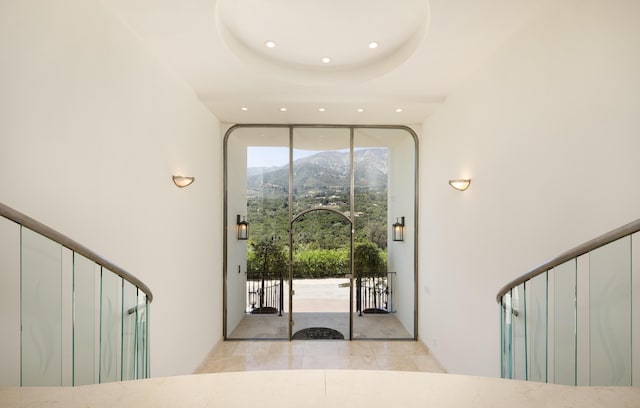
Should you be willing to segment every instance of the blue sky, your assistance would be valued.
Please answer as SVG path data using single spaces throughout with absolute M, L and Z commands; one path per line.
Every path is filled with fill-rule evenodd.
M 263 167 L 282 166 L 288 164 L 289 156 L 289 151 L 288 147 L 273 147 L 251 146 L 247 148 L 247 167 Z M 294 158 L 298 159 L 319 153 L 319 151 L 294 149 Z

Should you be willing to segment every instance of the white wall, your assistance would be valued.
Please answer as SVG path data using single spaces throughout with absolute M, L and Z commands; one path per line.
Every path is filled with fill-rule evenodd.
M 396 131 L 397 140 L 389 149 L 389 173 L 388 189 L 389 193 L 388 206 L 388 270 L 396 273 L 396 278 L 393 296 L 394 307 L 397 312 L 396 316 L 411 335 L 414 335 L 415 301 L 415 268 L 414 264 L 415 220 L 415 159 L 416 146 L 413 137 L 406 131 Z M 396 222 L 397 218 L 405 216 L 404 241 L 396 242 L 392 240 L 391 225 Z
M 139 43 L 136 37 L 95 0 L 22 0 L 0 2 L 0 191 L 0 201 L 44 223 L 94 250 L 138 277 L 150 287 L 155 296 L 151 311 L 151 371 L 153 376 L 190 373 L 221 336 L 221 273 L 222 145 L 218 120 L 210 114 L 186 85 L 161 66 Z M 187 189 L 178 189 L 171 183 L 171 174 L 196 175 L 196 182 Z
M 449 97 L 443 107 L 424 123 L 421 147 L 420 309 L 419 334 L 449 372 L 497 376 L 499 372 L 499 311 L 494 297 L 501 286 L 536 265 L 587 240 L 640 216 L 640 192 L 634 180 L 640 172 L 640 27 L 640 2 L 617 0 L 565 0 L 552 2 L 549 9 L 515 36 L 456 92 Z M 462 194 L 447 186 L 447 179 L 469 177 L 473 179 L 470 189 Z
M 247 216 L 247 191 L 246 187 L 247 163 L 247 142 L 241 137 L 234 137 L 232 132 L 227 145 L 227 165 L 228 177 L 227 192 L 228 196 L 227 203 L 228 207 L 227 222 L 227 306 L 227 336 L 228 338 L 245 315 L 247 288 L 246 284 L 247 276 L 247 241 L 238 240 L 236 227 L 237 215 Z

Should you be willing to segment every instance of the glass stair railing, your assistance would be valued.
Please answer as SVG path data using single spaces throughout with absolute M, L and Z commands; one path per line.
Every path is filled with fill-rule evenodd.
M 640 234 L 640 219 L 577 247 L 537 267 L 503 287 L 496 297 L 500 306 L 501 374 L 504 378 L 583 386 L 623 386 L 640 385 Z
M 93 384 L 149 377 L 149 306 L 152 300 L 152 293 L 146 285 L 125 271 L 72 240 L 34 220 L 0 203 L 0 321 L 2 346 L 0 350 L 0 386 L 65 386 Z

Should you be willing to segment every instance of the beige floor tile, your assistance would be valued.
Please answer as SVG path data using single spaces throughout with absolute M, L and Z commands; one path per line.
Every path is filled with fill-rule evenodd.
M 418 367 L 412 357 L 413 356 L 400 355 L 376 354 L 375 356 L 379 369 L 383 370 L 406 371 L 419 371 Z
M 346 367 L 344 367 L 348 369 L 369 370 L 379 370 L 378 364 L 374 356 L 370 355 L 351 355 L 347 360 Z
M 225 356 L 227 357 L 217 358 L 207 362 L 201 366 L 197 373 L 229 372 L 234 371 L 247 371 L 246 368 L 245 358 L 242 356 Z
M 347 360 L 342 358 L 333 357 L 313 356 L 307 356 L 305 355 L 303 359 L 302 366 L 303 369 L 347 369 Z
M 392 355 L 405 355 L 409 354 L 413 355 L 420 354 L 426 354 L 426 350 L 418 346 L 419 342 L 413 341 L 375 341 L 370 343 L 372 350 L 375 354 Z
M 269 354 L 273 356 L 303 356 L 304 354 L 305 342 L 299 341 L 276 341 L 272 342 L 269 350 Z
M 198 368 L 195 373 L 296 369 L 356 369 L 440 372 L 445 372 L 438 362 L 431 356 L 428 350 L 421 342 L 413 341 L 360 341 L 316 340 L 312 341 L 231 341 L 219 343 Z
M 228 355 L 233 354 L 239 343 L 234 341 L 221 341 L 211 350 L 210 355 L 213 356 Z
M 349 356 L 373 356 L 373 350 L 371 346 L 372 342 L 366 341 L 353 341 L 349 343 Z
M 238 344 L 232 354 L 235 355 L 265 355 L 269 353 L 272 343 L 267 341 L 254 341 L 256 342 L 248 341 L 237 341 Z
M 303 369 L 303 355 L 297 356 L 290 356 L 283 358 L 273 358 L 267 362 L 265 369 L 274 370 L 302 369 Z
M 414 356 L 413 360 L 417 367 L 419 371 L 439 373 L 446 373 L 446 372 L 439 363 L 436 359 L 429 355 L 417 355 L 419 356 Z
M 344 341 L 317 340 L 315 341 L 305 341 L 304 354 L 306 356 L 335 358 L 341 357 L 343 358 L 349 355 L 350 342 Z

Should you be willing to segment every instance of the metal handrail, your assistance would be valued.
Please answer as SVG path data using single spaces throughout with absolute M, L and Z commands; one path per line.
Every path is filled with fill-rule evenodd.
M 147 285 L 131 274 L 92 251 L 79 243 L 30 217 L 11 208 L 0 202 L 0 215 L 52 240 L 73 251 L 105 267 L 109 270 L 137 287 L 145 293 L 150 304 L 153 299 L 153 294 Z
M 497 302 L 500 303 L 503 296 L 513 288 L 567 261 L 578 257 L 614 241 L 634 233 L 640 231 L 640 219 L 631 222 L 599 236 L 565 252 L 556 257 L 537 266 L 521 276 L 513 280 L 501 288 L 496 297 Z

